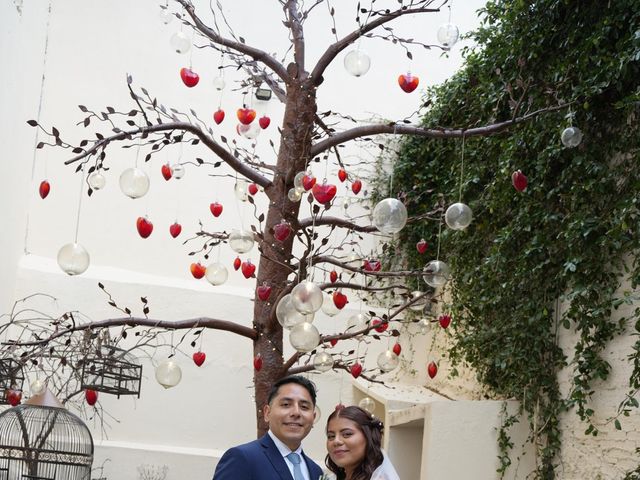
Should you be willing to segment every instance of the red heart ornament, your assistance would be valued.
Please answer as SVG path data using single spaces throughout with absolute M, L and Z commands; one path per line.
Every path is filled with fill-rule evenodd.
M 396 343 L 392 348 L 393 353 L 398 356 L 401 354 L 401 349 L 402 351 L 401 345 L 398 343 Z
M 326 204 L 330 202 L 334 197 L 336 195 L 337 189 L 335 185 L 324 183 L 321 185 L 316 183 L 312 189 L 312 193 L 314 197 L 318 202 L 322 204 Z
M 257 295 L 259 299 L 263 301 L 267 301 L 270 296 L 272 289 L 271 287 L 265 284 L 263 284 L 257 288 Z
M 260 354 L 257 354 L 254 358 L 253 362 L 254 368 L 256 371 L 260 371 L 263 365 L 263 360 Z
M 330 343 L 333 348 L 338 342 L 338 340 L 337 339 L 334 339 L 330 340 Z
M 216 218 L 220 216 L 223 210 L 223 205 L 217 202 L 215 202 L 210 204 L 210 210 L 214 217 L 216 217 Z
M 247 189 L 249 194 L 254 195 L 258 192 L 258 186 L 254 183 L 252 183 L 248 185 Z
M 338 277 L 338 273 L 334 270 L 330 272 L 330 279 L 331 283 L 335 283 L 337 281 Z
M 351 186 L 352 192 L 357 195 L 361 190 L 362 186 L 362 184 L 361 180 L 358 179 L 354 181 Z
M 421 254 L 425 253 L 428 247 L 426 240 L 422 239 L 421 240 L 417 242 L 416 247 L 417 251 Z
M 338 309 L 343 309 L 346 304 L 348 303 L 348 299 L 346 295 L 345 295 L 339 291 L 335 291 L 332 296 L 334 304 Z
M 213 115 L 213 120 L 214 118 L 215 123 L 219 125 L 223 121 L 225 117 L 225 111 L 219 108 Z
M 518 192 L 522 192 L 526 189 L 528 184 L 528 180 L 526 176 L 520 171 L 522 170 L 518 170 L 513 172 L 511 177 L 512 179 L 512 183 L 514 187 Z
M 380 271 L 381 267 L 381 265 L 380 261 L 376 260 L 365 260 L 363 267 L 364 271 L 375 272 Z
M 237 117 L 240 122 L 244 125 L 248 125 L 252 123 L 256 116 L 256 111 L 252 109 L 246 108 L 241 108 L 237 110 Z
M 85 399 L 88 405 L 93 406 L 97 402 L 98 398 L 98 393 L 94 390 L 90 389 L 86 389 L 88 390 L 85 390 Z
M 248 279 L 252 277 L 255 271 L 256 267 L 254 264 L 252 264 L 250 260 L 245 261 L 247 262 L 242 262 L 241 267 L 242 272 L 244 276 Z
M 419 77 L 415 76 L 410 73 L 405 74 L 407 75 L 401 74 L 398 78 L 398 83 L 400 87 L 404 92 L 409 93 L 413 92 L 417 87 L 419 83 Z
M 270 124 L 271 121 L 269 117 L 265 115 L 259 119 L 259 124 L 262 129 L 267 129 Z
M 444 314 L 440 316 L 438 320 L 441 327 L 445 329 L 450 325 L 451 321 L 451 316 L 447 314 Z
M 6 393 L 6 399 L 9 405 L 10 405 L 14 407 L 20 404 L 22 398 L 22 394 L 21 390 L 13 389 L 9 389 Z
M 149 237 L 153 230 L 153 224 L 145 217 L 138 217 L 136 223 L 136 227 L 138 232 L 141 237 L 145 239 Z
M 193 353 L 192 358 L 196 366 L 200 367 L 201 366 L 202 366 L 206 359 L 206 355 L 203 351 L 200 351 Z
M 237 256 L 233 263 L 234 270 L 237 271 L 240 269 L 241 265 L 241 259 L 238 257 Z
M 197 263 L 193 263 L 190 265 L 190 269 L 191 273 L 194 278 L 199 279 L 203 278 L 206 272 L 206 267 L 199 263 L 199 262 Z
M 191 88 L 197 85 L 199 81 L 199 75 L 195 72 L 189 68 L 183 67 L 180 71 L 180 75 L 183 82 L 187 87 Z
M 42 199 L 46 198 L 50 192 L 50 184 L 47 180 L 43 180 L 40 184 L 39 189 L 39 194 Z
M 348 177 L 347 173 L 344 169 L 340 168 L 338 172 L 338 177 L 340 181 L 340 182 L 344 182 L 347 178 Z
M 304 188 L 306 192 L 307 191 L 311 190 L 316 184 L 316 177 L 306 174 L 303 177 L 302 183 Z
M 436 376 L 438 371 L 438 367 L 436 363 L 432 360 L 428 365 L 427 370 L 428 376 L 432 379 Z
M 357 378 L 361 375 L 363 368 L 361 364 L 357 362 L 356 362 L 350 366 L 350 372 L 353 377 L 353 378 Z
M 176 222 L 170 226 L 169 229 L 170 235 L 174 238 L 175 238 L 180 235 L 182 228 L 182 226 L 178 223 Z
M 281 223 L 277 224 L 273 227 L 274 231 L 274 236 L 278 241 L 283 242 L 290 236 L 291 231 L 291 227 L 288 222 L 282 221 Z
M 162 164 L 161 171 L 162 175 L 167 181 L 171 179 L 173 173 L 172 169 L 168 163 L 163 165 Z
M 387 330 L 388 326 L 388 321 L 382 321 L 384 320 L 378 318 L 374 318 L 371 322 L 371 324 L 374 328 L 376 332 L 381 333 Z

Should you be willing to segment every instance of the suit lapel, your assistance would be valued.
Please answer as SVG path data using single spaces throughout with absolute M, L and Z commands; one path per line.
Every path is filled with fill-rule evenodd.
M 274 469 L 282 480 L 294 480 L 285 461 L 275 445 L 269 434 L 265 434 L 262 438 L 260 442 L 263 448 L 264 452 Z
M 303 456 L 309 471 L 310 479 L 312 480 L 316 480 L 319 478 L 321 471 L 315 462 L 313 462 L 302 450 L 302 456 Z

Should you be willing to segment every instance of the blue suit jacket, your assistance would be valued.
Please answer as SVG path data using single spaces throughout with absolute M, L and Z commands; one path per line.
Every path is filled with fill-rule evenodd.
M 253 441 L 227 450 L 218 463 L 212 480 L 294 480 L 284 459 L 268 433 L 261 438 Z M 321 468 L 302 452 L 312 480 L 318 480 L 322 473 Z

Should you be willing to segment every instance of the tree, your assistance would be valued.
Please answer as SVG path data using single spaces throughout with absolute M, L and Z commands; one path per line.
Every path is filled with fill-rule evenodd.
M 252 329 L 231 320 L 206 316 L 176 321 L 166 321 L 145 317 L 134 317 L 128 307 L 121 307 L 111 298 L 112 305 L 122 311 L 123 317 L 80 323 L 73 314 L 46 320 L 35 336 L 5 343 L 8 349 L 21 349 L 23 361 L 34 361 L 46 357 L 55 363 L 106 343 L 117 344 L 132 336 L 126 333 L 137 327 L 138 344 L 144 345 L 161 330 L 217 329 L 243 336 L 252 342 L 257 367 L 254 376 L 256 406 L 262 406 L 272 382 L 286 374 L 310 371 L 315 367 L 308 360 L 313 353 L 300 351 L 287 359 L 282 359 L 283 328 L 276 316 L 276 304 L 308 275 L 311 268 L 340 268 L 368 279 L 359 283 L 353 276 L 317 286 L 322 290 L 408 292 L 405 279 L 422 275 L 422 270 L 380 270 L 380 263 L 363 262 L 355 265 L 337 253 L 341 245 L 334 240 L 336 232 L 376 233 L 377 228 L 364 220 L 355 221 L 330 214 L 331 191 L 316 193 L 312 216 L 300 219 L 300 202 L 289 198 L 289 191 L 295 188 L 296 177 L 315 159 L 332 157 L 341 166 L 340 146 L 348 142 L 369 139 L 375 135 L 410 135 L 443 140 L 498 134 L 544 113 L 564 108 L 563 104 L 553 100 L 535 111 L 527 109 L 527 103 L 516 104 L 506 117 L 480 126 L 430 127 L 395 121 L 366 124 L 338 131 L 333 126 L 331 112 L 318 113 L 317 96 L 321 89 L 326 69 L 343 51 L 361 37 L 375 34 L 400 45 L 429 45 L 396 36 L 390 26 L 401 17 L 436 13 L 447 3 L 431 0 L 403 1 L 394 9 L 376 9 L 373 4 L 358 9 L 357 28 L 327 47 L 315 65 L 309 65 L 305 55 L 304 24 L 316 7 L 327 2 L 317 1 L 308 6 L 296 0 L 280 1 L 291 40 L 291 53 L 284 57 L 291 61 L 286 64 L 260 49 L 249 45 L 238 35 L 223 36 L 218 24 L 225 21 L 221 7 L 213 8 L 214 24 L 207 26 L 190 0 L 176 0 L 185 12 L 178 15 L 184 25 L 194 30 L 213 50 L 221 52 L 247 74 L 246 87 L 262 81 L 285 106 L 275 160 L 261 159 L 224 137 L 218 137 L 212 128 L 198 118 L 194 109 L 185 114 L 166 107 L 143 88 L 136 89 L 132 77 L 128 76 L 127 83 L 134 105 L 132 110 L 119 111 L 111 107 L 99 113 L 80 105 L 86 115 L 82 122 L 87 129 L 99 121 L 110 129 L 109 134 L 96 132 L 96 138 L 82 140 L 77 145 L 65 142 L 57 129 L 29 122 L 51 137 L 51 142 L 38 144 L 40 148 L 50 145 L 69 150 L 73 156 L 65 162 L 87 175 L 108 167 L 108 153 L 117 144 L 129 147 L 138 144 L 147 151 L 146 162 L 169 144 L 205 145 L 212 158 L 198 160 L 199 165 L 217 168 L 223 165 L 239 176 L 262 188 L 269 201 L 268 211 L 255 214 L 258 225 L 252 235 L 261 256 L 255 275 L 257 286 L 269 285 L 269 301 L 255 301 Z M 379 333 L 389 321 L 399 319 L 408 305 L 404 301 L 380 319 L 384 325 L 364 324 L 354 330 L 321 337 L 320 343 Z M 195 233 L 203 252 L 229 240 L 229 233 L 200 231 Z M 347 354 L 332 367 L 358 374 L 353 354 Z M 441 216 L 440 210 L 409 218 L 410 223 Z M 184 83 L 195 82 L 193 75 L 185 70 Z M 267 428 L 258 415 L 258 433 Z M 413 304 L 424 300 L 428 294 L 410 299 Z M 253 276 L 252 266 L 245 264 L 247 276 Z M 120 328 L 115 336 L 105 333 Z

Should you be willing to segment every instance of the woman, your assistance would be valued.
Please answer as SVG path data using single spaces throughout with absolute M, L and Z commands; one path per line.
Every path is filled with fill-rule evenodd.
M 399 480 L 399 476 L 381 449 L 383 426 L 381 421 L 364 410 L 356 406 L 338 408 L 329 416 L 326 428 L 328 453 L 325 462 L 329 470 L 335 474 L 337 480 Z

